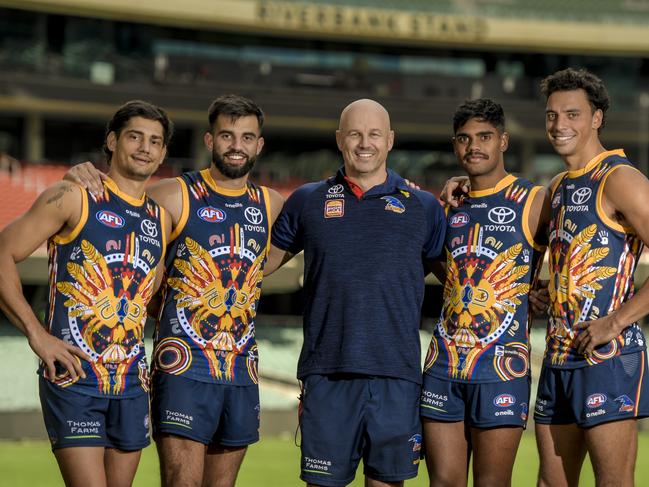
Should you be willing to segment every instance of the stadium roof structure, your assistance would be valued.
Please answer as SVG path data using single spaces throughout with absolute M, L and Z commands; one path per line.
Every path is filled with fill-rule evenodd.
M 649 3 L 645 0 L 572 0 L 568 2 L 564 0 L 437 0 L 433 1 L 427 0 L 283 0 L 287 3 L 301 4 L 308 3 L 322 5 L 352 6 L 370 8 L 378 8 L 470 16 L 561 21 L 569 20 L 578 22 L 646 24 L 649 20 Z
M 443 45 L 464 48 L 478 45 L 484 49 L 512 49 L 537 52 L 547 51 L 566 52 L 637 54 L 649 52 L 649 4 L 644 0 L 486 0 L 341 0 L 188 0 L 181 2 L 170 0 L 141 0 L 135 3 L 130 0 L 0 0 L 0 6 L 49 12 L 198 28 L 219 29 L 251 33 L 285 35 L 299 37 L 409 44 Z

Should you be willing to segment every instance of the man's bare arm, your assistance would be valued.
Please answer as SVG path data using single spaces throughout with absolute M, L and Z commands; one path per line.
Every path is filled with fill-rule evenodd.
M 605 182 L 604 195 L 602 203 L 603 209 L 610 218 L 625 226 L 632 227 L 645 245 L 649 245 L 649 204 L 649 180 L 640 173 L 632 168 L 622 167 L 611 174 Z M 580 331 L 574 342 L 579 352 L 590 354 L 598 346 L 608 342 L 619 335 L 626 327 L 649 314 L 649 285 L 646 281 L 633 296 L 617 310 L 596 320 L 584 322 L 578 325 Z
M 23 295 L 21 283 L 16 264 L 31 255 L 45 240 L 56 234 L 69 232 L 80 219 L 81 209 L 81 193 L 79 187 L 68 182 L 61 182 L 49 188 L 42 193 L 31 208 L 22 216 L 7 226 L 0 234 L 0 306 L 9 319 L 27 338 L 30 346 L 45 364 L 48 378 L 53 380 L 56 374 L 55 361 L 63 366 L 73 378 L 84 374 L 81 366 L 76 357 L 88 360 L 87 356 L 79 349 L 49 334 L 41 324 Z
M 168 212 L 171 218 L 172 230 L 176 228 L 181 219 L 183 208 L 183 195 L 180 182 L 174 178 L 167 178 L 155 182 L 146 188 L 146 192 L 151 198 Z
M 549 189 L 544 187 L 536 193 L 535 197 L 531 205 L 527 224 L 531 234 L 536 244 L 543 246 L 547 246 L 548 242 L 548 226 L 550 221 L 551 215 L 550 196 Z
M 280 249 L 271 244 L 268 257 L 264 267 L 264 275 L 266 276 L 271 274 L 280 267 L 290 260 L 295 255 Z M 269 188 L 269 192 L 271 208 L 271 227 L 274 223 L 281 211 L 285 202 L 283 197 L 276 191 Z

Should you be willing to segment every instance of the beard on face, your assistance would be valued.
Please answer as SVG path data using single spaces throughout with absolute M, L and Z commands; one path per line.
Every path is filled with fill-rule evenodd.
M 232 151 L 227 152 L 222 155 L 218 154 L 215 147 L 212 152 L 212 162 L 221 174 L 230 179 L 236 179 L 244 176 L 250 172 L 254 166 L 257 158 L 256 155 L 250 156 L 242 152 Z M 246 158 L 244 164 L 240 166 L 232 166 L 225 162 L 225 157 L 232 154 L 241 154 Z

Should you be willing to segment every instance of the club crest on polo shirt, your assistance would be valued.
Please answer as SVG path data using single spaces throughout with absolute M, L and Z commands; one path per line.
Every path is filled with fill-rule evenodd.
M 333 200 L 329 200 L 325 201 L 325 205 L 324 214 L 325 218 L 341 218 L 344 214 L 344 199 L 335 199 Z
M 409 443 L 412 443 L 412 450 L 413 452 L 417 452 L 421 450 L 422 440 L 422 436 L 419 434 L 415 434 L 409 439 Z
M 405 212 L 405 207 L 401 201 L 395 197 L 391 196 L 384 196 L 380 199 L 386 201 L 386 205 L 384 209 L 387 211 L 391 211 L 395 213 L 401 213 Z

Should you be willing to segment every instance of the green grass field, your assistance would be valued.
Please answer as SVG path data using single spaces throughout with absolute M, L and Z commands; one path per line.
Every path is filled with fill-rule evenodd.
M 250 448 L 237 483 L 237 487 L 288 487 L 305 485 L 298 480 L 299 466 L 299 452 L 291 439 L 266 438 Z M 0 484 L 13 487 L 42 487 L 63 485 L 53 456 L 47 442 L 39 441 L 12 442 L 3 440 L 0 444 Z M 516 462 L 513 482 L 514 486 L 534 486 L 538 464 L 533 434 L 527 432 L 523 438 Z M 153 446 L 144 451 L 134 485 L 138 487 L 159 486 L 157 457 Z M 639 452 L 636 470 L 636 483 L 638 487 L 649 486 L 649 464 L 646 460 L 649 455 L 649 433 L 641 433 L 640 438 Z M 581 486 L 593 486 L 594 482 L 589 463 L 585 463 L 581 479 Z M 427 477 L 423 463 L 419 477 L 405 484 L 411 487 L 427 486 Z M 360 469 L 352 486 L 361 487 L 363 483 Z

